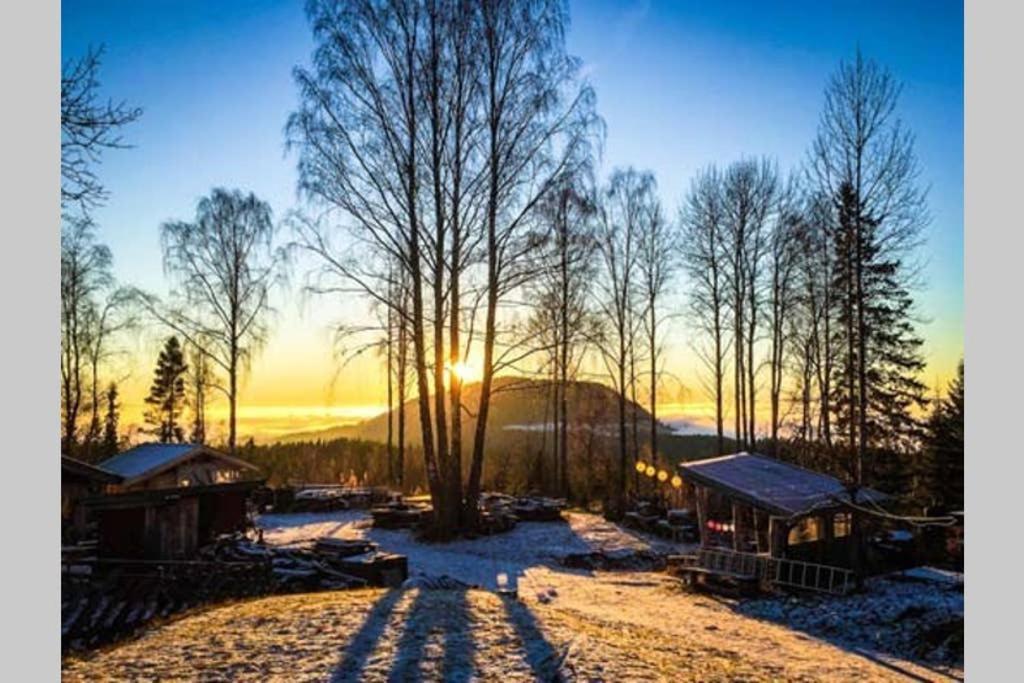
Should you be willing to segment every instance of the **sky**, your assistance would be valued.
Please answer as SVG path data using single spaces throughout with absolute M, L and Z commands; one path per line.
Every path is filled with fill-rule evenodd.
M 963 3 L 939 1 L 629 2 L 571 1 L 567 50 L 580 59 L 607 127 L 601 169 L 630 166 L 655 172 L 663 205 L 673 216 L 696 170 L 754 155 L 774 156 L 784 171 L 800 164 L 814 135 L 828 76 L 858 49 L 890 69 L 904 85 L 898 113 L 914 133 L 931 215 L 921 253 L 923 286 L 918 295 L 928 385 L 941 388 L 952 377 L 963 350 Z M 133 148 L 106 154 L 99 172 L 111 198 L 95 215 L 100 239 L 112 248 L 117 279 L 157 293 L 166 292 L 158 232 L 162 221 L 193 218 L 196 201 L 216 186 L 251 190 L 270 203 L 278 219 L 300 205 L 296 190 L 296 156 L 287 152 L 282 128 L 298 102 L 291 70 L 308 63 L 313 43 L 301 2 L 154 0 L 140 3 L 66 0 L 62 4 L 62 59 L 75 58 L 93 44 L 106 47 L 100 75 L 103 95 L 143 107 L 144 115 L 123 133 Z M 364 313 L 362 300 L 317 301 L 301 295 L 301 262 L 288 289 L 277 292 L 274 335 L 252 367 L 241 392 L 241 429 L 272 433 L 326 426 L 372 414 L 384 403 L 383 370 L 373 357 L 340 368 L 330 339 L 332 323 Z M 669 332 L 668 370 L 677 383 L 663 399 L 675 405 L 665 415 L 698 413 L 705 404 L 685 325 L 677 321 Z M 133 341 L 120 369 L 128 419 L 141 409 L 159 339 L 150 334 Z

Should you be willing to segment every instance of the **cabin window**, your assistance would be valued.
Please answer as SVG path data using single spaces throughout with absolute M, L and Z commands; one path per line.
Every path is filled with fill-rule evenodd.
M 849 536 L 851 523 L 849 513 L 835 513 L 833 520 L 833 534 L 835 538 Z
M 795 545 L 815 541 L 820 538 L 820 532 L 817 518 L 813 517 L 805 517 L 790 529 L 788 536 L 788 545 Z

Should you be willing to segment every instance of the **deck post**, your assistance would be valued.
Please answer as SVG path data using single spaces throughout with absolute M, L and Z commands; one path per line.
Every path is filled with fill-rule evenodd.
M 783 557 L 788 540 L 788 525 L 785 519 L 780 517 L 772 516 L 769 519 L 769 556 L 778 558 Z
M 707 503 L 706 490 L 703 486 L 694 484 L 694 499 L 696 510 L 699 529 L 700 543 L 701 547 L 708 546 L 707 539 L 708 530 L 706 525 L 707 521 Z
M 746 534 L 746 526 L 743 518 L 741 505 L 736 502 L 732 502 L 733 550 L 739 552 L 745 550 L 743 542 Z

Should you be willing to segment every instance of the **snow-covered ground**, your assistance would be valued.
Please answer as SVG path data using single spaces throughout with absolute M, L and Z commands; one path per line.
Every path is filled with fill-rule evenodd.
M 447 575 L 471 584 L 493 589 L 500 571 L 518 584 L 519 600 L 503 599 L 489 590 L 372 589 L 267 598 L 208 610 L 155 629 L 140 638 L 87 659 L 65 660 L 64 680 L 421 680 L 558 680 L 602 681 L 653 680 L 678 681 L 811 681 L 948 680 L 936 667 L 912 663 L 872 646 L 870 634 L 890 612 L 855 596 L 839 602 L 764 600 L 742 603 L 682 591 L 677 581 L 661 573 L 580 571 L 561 568 L 556 559 L 570 553 L 625 549 L 673 551 L 675 546 L 619 528 L 594 515 L 570 513 L 568 523 L 522 523 L 507 534 L 441 545 L 416 543 L 408 532 L 371 529 L 365 513 L 354 511 L 324 514 L 266 515 L 259 521 L 268 543 L 304 543 L 325 535 L 373 540 L 383 549 L 408 555 L 412 586 L 418 577 Z M 933 584 L 889 582 L 905 593 L 904 607 L 936 590 Z M 962 597 L 932 595 L 929 609 L 962 614 Z M 818 614 L 831 614 L 838 628 L 852 635 L 845 642 L 813 621 Z M 869 619 L 860 633 L 851 627 Z
M 378 544 L 380 549 L 408 556 L 410 576 L 449 576 L 472 585 L 492 589 L 497 588 L 497 575 L 504 572 L 513 588 L 523 581 L 528 585 L 530 575 L 540 570 L 582 574 L 587 572 L 556 567 L 558 560 L 568 554 L 629 549 L 673 553 L 684 552 L 689 546 L 674 544 L 623 529 L 593 514 L 567 513 L 569 523 L 521 522 L 509 533 L 441 544 L 426 544 L 415 541 L 409 531 L 374 529 L 365 511 L 353 510 L 315 514 L 264 515 L 258 520 L 266 542 L 277 545 L 303 544 L 325 536 L 349 539 L 368 539 Z

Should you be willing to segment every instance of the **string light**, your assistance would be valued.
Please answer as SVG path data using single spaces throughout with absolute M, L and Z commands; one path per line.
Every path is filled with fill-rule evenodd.
M 663 482 L 667 481 L 669 475 L 667 474 L 669 473 L 664 470 L 660 470 L 657 474 L 657 479 L 658 477 L 659 482 Z
M 647 464 L 642 461 L 637 461 L 635 468 L 637 472 L 644 473 L 647 468 Z
M 674 475 L 671 481 L 671 485 L 675 488 L 679 489 L 682 485 L 682 478 L 678 475 Z
M 656 469 L 653 465 L 649 465 L 646 469 L 646 475 L 649 477 L 654 477 L 656 473 Z

